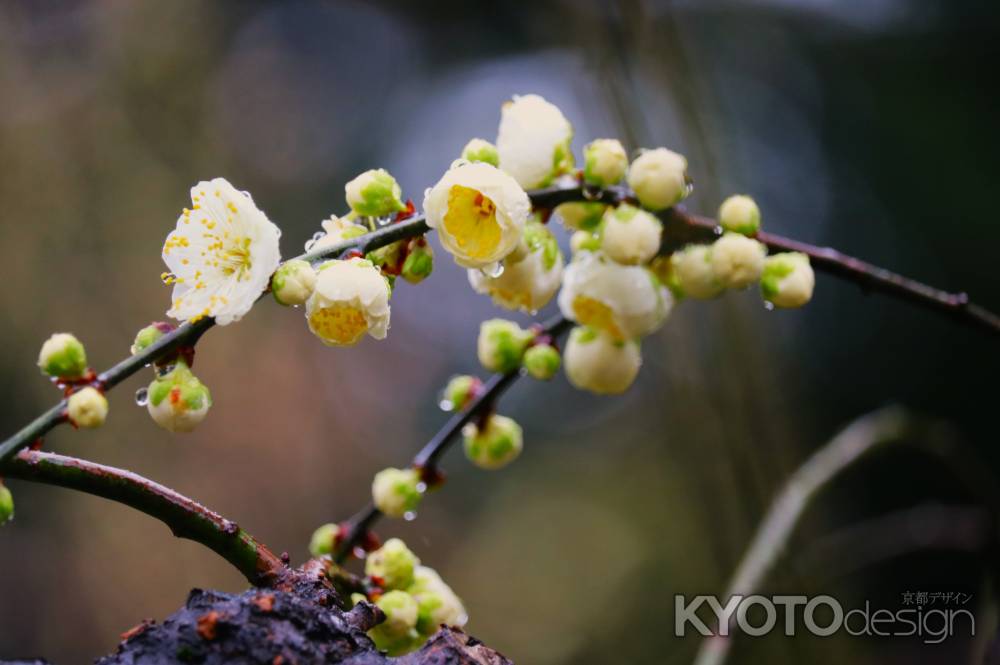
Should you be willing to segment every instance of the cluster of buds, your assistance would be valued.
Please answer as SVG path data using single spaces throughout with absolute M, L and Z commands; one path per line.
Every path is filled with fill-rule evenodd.
M 386 337 L 390 323 L 390 300 L 397 275 L 414 285 L 426 279 L 433 271 L 433 250 L 423 237 L 392 243 L 362 256 L 349 253 L 343 258 L 328 260 L 316 266 L 305 260 L 295 259 L 282 263 L 271 278 L 271 291 L 277 303 L 290 306 L 304 305 L 309 330 L 328 346 L 353 346 L 367 336 L 380 340 Z M 379 225 L 401 220 L 412 213 L 412 205 L 403 202 L 401 188 L 393 177 L 383 169 L 366 171 L 345 185 L 345 193 L 350 212 L 340 217 L 334 215 L 322 222 L 322 230 L 305 246 L 309 252 L 342 245 L 373 230 Z
M 803 307 L 811 299 L 815 282 L 814 274 L 807 255 L 796 252 L 786 252 L 768 256 L 766 246 L 754 238 L 761 226 L 760 210 L 752 198 L 744 195 L 737 195 L 727 198 L 720 208 L 718 217 L 723 234 L 711 245 L 689 245 L 668 256 L 656 259 L 652 266 L 677 298 L 712 299 L 727 289 L 744 289 L 759 282 L 761 297 L 772 306 L 783 308 Z
M 146 408 L 153 421 L 167 431 L 178 433 L 192 432 L 205 419 L 212 404 L 210 390 L 192 373 L 193 351 L 189 349 L 169 354 L 158 361 L 155 366 L 155 376 L 151 383 L 137 394 L 137 402 Z M 171 324 L 156 321 L 138 332 L 131 348 L 133 354 L 141 352 L 173 329 Z
M 483 367 L 491 372 L 508 373 L 523 367 L 531 377 L 541 380 L 550 380 L 559 369 L 561 362 L 560 354 L 548 336 L 538 334 L 535 330 L 522 328 L 514 322 L 499 318 L 485 321 L 481 324 L 477 342 L 477 352 L 479 360 Z
M 352 594 L 352 603 L 371 599 L 385 614 L 385 621 L 369 631 L 369 635 L 378 647 L 392 656 L 398 656 L 418 648 L 442 625 L 461 627 L 467 622 L 466 611 L 460 599 L 434 569 L 422 565 L 416 555 L 399 538 L 391 538 L 380 548 L 368 553 L 365 563 L 365 586 L 367 593 Z
M 66 415 L 72 425 L 79 428 L 97 428 L 104 424 L 109 408 L 108 402 L 102 391 L 93 385 L 95 377 L 93 371 L 89 369 L 84 345 L 71 333 L 56 333 L 43 343 L 39 354 L 38 365 L 42 372 L 50 377 L 61 387 L 65 388 L 67 395 Z

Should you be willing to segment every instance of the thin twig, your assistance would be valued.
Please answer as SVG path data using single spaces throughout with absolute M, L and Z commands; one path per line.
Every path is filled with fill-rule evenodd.
M 239 570 L 255 586 L 276 587 L 286 581 L 291 573 L 283 561 L 236 524 L 175 491 L 129 471 L 57 454 L 38 451 L 21 451 L 15 458 L 0 465 L 0 472 L 7 477 L 65 487 L 109 499 L 136 509 L 158 519 L 168 526 L 176 537 L 190 539 L 211 549 Z
M 412 467 L 420 471 L 430 484 L 438 474 L 437 463 L 441 456 L 456 439 L 464 426 L 478 416 L 494 407 L 499 396 L 523 374 L 519 369 L 503 374 L 493 374 L 483 385 L 481 390 L 458 412 L 453 415 L 416 455 L 411 463 Z M 333 561 L 339 564 L 344 562 L 357 546 L 365 540 L 374 525 L 383 515 L 373 503 L 369 503 L 342 525 L 344 530 L 338 539 Z M 561 316 L 556 316 L 539 327 L 539 335 L 547 335 L 555 339 L 565 333 L 573 323 Z
M 790 478 L 773 502 L 740 563 L 723 596 L 724 603 L 733 597 L 750 595 L 758 590 L 768 574 L 780 559 L 796 526 L 816 495 L 833 479 L 860 459 L 885 444 L 900 441 L 911 428 L 911 421 L 901 409 L 887 408 L 867 415 L 855 421 L 810 457 Z M 695 665 L 721 665 L 726 659 L 731 647 L 735 623 L 729 629 L 704 640 L 695 660 Z

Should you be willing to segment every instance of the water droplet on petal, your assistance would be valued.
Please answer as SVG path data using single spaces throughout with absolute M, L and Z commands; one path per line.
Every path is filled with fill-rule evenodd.
M 253 201 L 253 200 L 252 196 L 249 191 L 241 191 L 241 195 L 242 194 L 248 198 L 252 203 Z
M 498 278 L 504 273 L 504 267 L 502 262 L 497 262 L 481 268 L 481 271 L 484 276 L 491 278 Z
M 138 406 L 142 407 L 147 405 L 148 401 L 148 390 L 145 386 L 137 390 L 135 394 L 135 402 Z
M 317 241 L 321 239 L 326 236 L 326 232 L 322 231 L 317 231 L 317 232 L 313 234 L 312 239 L 313 241 Z
M 418 514 L 414 511 L 406 511 L 408 512 L 404 513 L 403 517 L 405 521 L 412 521 L 416 519 L 417 515 Z

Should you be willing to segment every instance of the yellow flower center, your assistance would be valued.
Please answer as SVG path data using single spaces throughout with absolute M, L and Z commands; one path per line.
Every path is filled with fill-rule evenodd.
M 455 185 L 449 191 L 447 212 L 444 217 L 444 228 L 448 234 L 454 237 L 460 249 L 469 257 L 475 259 L 486 259 L 494 253 L 501 240 L 501 228 L 496 218 L 496 207 L 493 201 L 477 190 L 459 185 Z
M 615 321 L 614 312 L 605 304 L 588 296 L 578 295 L 574 298 L 572 305 L 576 321 L 581 324 L 604 330 L 618 340 L 624 340 L 625 336 Z
M 368 324 L 363 312 L 356 306 L 341 303 L 313 311 L 309 318 L 309 323 L 312 330 L 324 340 L 340 345 L 346 346 L 356 344 L 368 329 Z
M 223 273 L 228 276 L 236 275 L 239 280 L 248 278 L 252 267 L 250 248 L 251 242 L 250 238 L 240 236 L 235 238 L 217 242 L 214 251 L 214 255 Z

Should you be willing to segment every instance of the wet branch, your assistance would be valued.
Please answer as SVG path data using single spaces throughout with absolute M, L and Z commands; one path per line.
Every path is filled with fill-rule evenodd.
M 293 574 L 283 561 L 236 524 L 175 491 L 129 471 L 57 454 L 38 451 L 21 451 L 14 459 L 0 464 L 0 473 L 7 477 L 59 486 L 99 496 L 131 507 L 155 518 L 167 525 L 176 537 L 192 540 L 208 547 L 239 570 L 251 584 L 260 587 L 281 587 Z
M 426 483 L 431 487 L 440 476 L 437 466 L 439 458 L 457 438 L 465 425 L 494 408 L 501 394 L 523 374 L 519 369 L 505 374 L 494 374 L 485 382 L 476 396 L 460 411 L 453 415 L 416 455 L 411 463 L 412 467 L 420 471 Z M 337 563 L 343 563 L 358 545 L 365 541 L 375 523 L 384 515 L 370 502 L 365 507 L 341 525 L 344 530 L 338 540 L 333 559 Z M 572 323 L 560 315 L 540 326 L 538 334 L 557 339 L 571 327 Z

